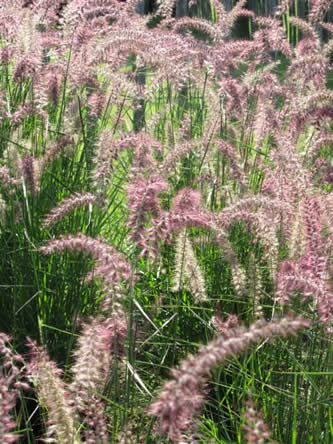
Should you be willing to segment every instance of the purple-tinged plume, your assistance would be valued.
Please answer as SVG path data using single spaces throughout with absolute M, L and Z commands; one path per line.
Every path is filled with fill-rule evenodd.
M 195 427 L 195 416 L 200 412 L 203 401 L 203 390 L 208 381 L 214 367 L 224 362 L 227 357 L 243 352 L 252 344 L 261 340 L 272 339 L 278 336 L 284 337 L 295 334 L 299 328 L 309 327 L 310 322 L 302 317 L 288 317 L 280 320 L 276 320 L 268 323 L 264 320 L 258 321 L 249 328 L 241 327 L 230 330 L 230 335 L 225 335 L 214 340 L 207 345 L 200 348 L 197 354 L 187 357 L 181 364 L 179 368 L 171 371 L 173 379 L 165 384 L 157 399 L 150 407 L 150 415 L 159 417 L 160 422 L 160 433 L 167 436 L 174 443 L 181 443 Z
M 76 193 L 71 197 L 63 200 L 56 208 L 52 209 L 50 214 L 44 219 L 44 227 L 49 227 L 55 224 L 60 220 L 61 220 L 68 214 L 79 208 L 94 204 L 98 202 L 98 197 L 90 193 Z
M 102 306 L 102 311 L 105 312 L 112 309 L 120 312 L 122 311 L 118 300 L 121 296 L 120 285 L 122 281 L 132 282 L 134 278 L 132 270 L 125 257 L 121 254 L 116 252 L 112 245 L 106 243 L 103 238 L 94 239 L 83 234 L 79 234 L 75 236 L 70 235 L 49 241 L 48 245 L 39 249 L 43 254 L 61 253 L 67 250 L 71 252 L 84 252 L 91 255 L 96 260 L 96 265 L 88 274 L 85 279 L 85 282 L 95 278 L 101 279 L 105 283 L 106 295 L 106 299 Z
M 249 398 L 246 402 L 246 409 L 244 417 L 245 421 L 243 428 L 245 432 L 245 439 L 247 444 L 277 444 L 276 442 L 271 440 L 271 433 L 267 425 L 264 421 L 262 411 L 258 411 L 258 408 L 256 404 L 253 399 Z
M 72 368 L 73 376 L 73 381 L 69 387 L 71 393 L 78 413 L 77 420 L 81 418 L 86 422 L 89 427 L 85 433 L 87 442 L 91 443 L 100 442 L 104 444 L 108 443 L 108 435 L 105 417 L 103 413 L 104 407 L 104 403 L 98 398 L 98 394 L 102 393 L 107 382 L 111 364 L 113 359 L 118 359 L 118 355 L 123 354 L 123 345 L 127 335 L 127 326 L 125 318 L 111 317 L 104 320 L 98 317 L 83 326 L 83 331 L 78 340 L 78 346 L 74 354 L 75 361 Z
M 17 441 L 22 435 L 14 434 L 12 433 L 13 429 L 17 428 L 17 424 L 9 413 L 15 408 L 18 397 L 18 388 L 29 389 L 30 387 L 26 382 L 20 382 L 21 371 L 17 365 L 23 363 L 22 356 L 14 354 L 7 344 L 11 338 L 4 333 L 0 333 L 0 352 L 2 359 L 2 370 L 0 374 L 0 442 L 4 444 L 11 444 Z
M 60 444 L 64 444 L 67 442 L 73 442 L 73 444 L 78 444 L 79 440 L 76 437 L 76 433 L 75 412 L 70 392 L 65 387 L 65 385 L 61 378 L 62 371 L 57 366 L 55 362 L 51 361 L 47 353 L 33 341 L 29 339 L 28 344 L 31 356 L 31 360 L 27 368 L 27 372 L 30 378 L 35 384 L 37 388 L 38 397 L 48 406 L 48 422 L 46 442 L 56 442 Z
M 31 156 L 24 156 L 21 161 L 21 170 L 23 179 L 25 184 L 32 195 L 36 194 L 39 188 L 39 167 L 37 159 Z

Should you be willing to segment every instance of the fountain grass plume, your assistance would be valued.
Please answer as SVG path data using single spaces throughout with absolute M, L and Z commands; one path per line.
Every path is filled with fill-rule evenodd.
M 223 363 L 227 358 L 244 351 L 252 344 L 264 339 L 272 339 L 279 336 L 283 337 L 294 334 L 301 328 L 310 327 L 310 322 L 302 317 L 287 317 L 282 319 L 269 322 L 262 320 L 256 322 L 248 328 L 241 327 L 230 330 L 228 336 L 224 335 L 201 347 L 197 353 L 186 358 L 182 362 L 178 368 L 171 371 L 173 379 L 165 384 L 163 389 L 150 407 L 149 414 L 158 417 L 160 422 L 160 433 L 167 436 L 173 443 L 181 443 L 195 425 L 195 418 L 201 409 L 204 397 L 203 390 L 215 366 Z

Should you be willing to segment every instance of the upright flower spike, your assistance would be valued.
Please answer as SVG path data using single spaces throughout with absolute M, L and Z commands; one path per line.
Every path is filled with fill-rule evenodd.
M 240 327 L 230 330 L 229 335 L 222 336 L 212 341 L 207 345 L 200 348 L 197 354 L 185 358 L 178 369 L 173 369 L 171 372 L 173 379 L 165 384 L 157 399 L 150 407 L 149 415 L 158 417 L 160 421 L 160 433 L 167 436 L 172 442 L 180 444 L 184 439 L 195 427 L 195 417 L 200 411 L 203 400 L 203 389 L 216 365 L 221 364 L 230 356 L 243 352 L 252 344 L 264 339 L 273 339 L 274 337 L 292 335 L 300 328 L 309 327 L 310 322 L 302 317 L 293 318 L 289 317 L 267 323 L 263 320 L 258 321 L 249 328 Z
M 21 161 L 21 167 L 22 177 L 28 189 L 32 196 L 36 194 L 39 188 L 39 170 L 37 161 L 34 157 L 30 156 L 24 156 Z
M 275 274 L 276 288 L 276 300 L 281 303 L 288 303 L 295 291 L 302 291 L 302 297 L 304 301 L 310 297 L 316 302 L 320 319 L 327 331 L 332 331 L 333 327 L 333 294 L 329 282 L 329 261 L 331 246 L 331 236 L 325 241 L 323 234 L 325 228 L 325 223 L 329 224 L 325 214 L 326 210 L 322 207 L 325 201 L 324 197 L 313 195 L 304 197 L 300 204 L 300 211 L 299 222 L 296 217 L 296 223 L 300 223 L 303 231 L 300 240 L 302 247 L 302 255 L 291 258 L 295 260 L 285 260 L 281 263 L 279 272 Z M 294 255 L 291 249 L 292 257 Z M 329 206 L 329 202 L 325 204 Z
M 130 212 L 128 220 L 128 225 L 131 229 L 130 238 L 134 240 L 139 241 L 144 238 L 143 234 L 145 225 L 150 217 L 160 218 L 162 212 L 161 206 L 157 196 L 168 189 L 168 185 L 164 179 L 161 176 L 153 175 L 148 180 L 143 177 L 135 176 L 127 188 L 128 191 L 129 201 L 128 205 Z
M 103 112 L 106 101 L 106 99 L 105 94 L 101 91 L 96 92 L 92 93 L 88 100 L 88 102 L 91 108 L 91 115 L 97 117 L 101 117 L 101 116 Z
M 172 291 L 179 291 L 185 285 L 191 291 L 196 302 L 199 303 L 203 302 L 207 300 L 207 295 L 205 287 L 205 279 L 192 247 L 190 239 L 186 236 L 186 230 L 184 229 L 179 235 L 177 239 L 176 250 L 174 280 L 175 284 Z
M 45 87 L 49 101 L 56 107 L 58 105 L 60 98 L 61 91 L 62 73 L 57 72 L 54 70 L 49 70 L 46 75 L 45 78 L 45 83 L 46 83 Z
M 78 347 L 74 353 L 75 361 L 72 370 L 74 378 L 70 388 L 76 399 L 76 406 L 82 412 L 90 403 L 90 399 L 92 395 L 103 391 L 107 379 L 110 365 L 116 349 L 120 353 L 127 334 L 127 329 L 126 320 L 113 317 L 104 320 L 98 316 L 89 323 L 84 324 L 83 331 L 78 340 Z
M 12 433 L 13 429 L 17 428 L 17 425 L 10 413 L 15 408 L 18 397 L 18 389 L 22 388 L 27 390 L 31 387 L 28 384 L 19 380 L 21 371 L 17 364 L 23 363 L 23 359 L 20 355 L 14 354 L 7 344 L 11 338 L 4 333 L 0 333 L 0 354 L 2 364 L 0 368 L 0 442 L 3 444 L 11 444 L 18 441 L 22 435 Z
M 78 340 L 78 347 L 74 353 L 75 362 L 72 368 L 73 376 L 73 381 L 69 386 L 78 414 L 76 419 L 85 421 L 89 427 L 85 433 L 87 442 L 92 443 L 99 442 L 107 444 L 108 440 L 106 421 L 103 413 L 104 403 L 100 400 L 98 395 L 102 393 L 106 384 L 113 358 L 118 359 L 117 355 L 122 353 L 123 345 L 127 335 L 127 326 L 125 318 L 121 317 L 117 314 L 104 320 L 98 317 L 83 326 L 83 331 Z
M 38 397 L 48 406 L 48 422 L 46 442 L 56 442 L 59 444 L 66 444 L 70 442 L 74 444 L 79 444 L 79 440 L 76 436 L 77 428 L 75 420 L 75 412 L 70 392 L 65 388 L 65 384 L 60 377 L 62 373 L 53 361 L 51 361 L 47 353 L 32 340 L 28 340 L 28 345 L 30 349 L 31 357 L 31 361 L 28 366 L 27 372 L 31 380 L 35 381 L 37 388 Z

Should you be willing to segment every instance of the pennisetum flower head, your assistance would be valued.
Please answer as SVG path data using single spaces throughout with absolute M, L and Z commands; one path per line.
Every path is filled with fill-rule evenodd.
M 289 317 L 269 322 L 262 320 L 256 322 L 248 328 L 242 327 L 231 329 L 229 333 L 222 336 L 201 347 L 196 355 L 187 357 L 180 365 L 180 367 L 171 371 L 173 379 L 165 384 L 164 388 L 150 407 L 150 415 L 158 417 L 160 421 L 160 433 L 167 436 L 172 442 L 180 443 L 190 430 L 195 428 L 196 416 L 200 411 L 203 400 L 203 389 L 208 381 L 212 371 L 215 366 L 224 362 L 227 357 L 243 352 L 252 344 L 265 339 L 272 339 L 278 336 L 285 336 L 295 334 L 298 329 L 310 326 L 310 322 L 301 317 L 294 318 Z
M 51 440 L 55 439 L 60 444 L 64 444 L 67 442 L 72 442 L 78 444 L 78 440 L 75 438 L 76 432 L 76 427 L 74 413 L 73 403 L 70 392 L 65 387 L 65 385 L 61 378 L 62 372 L 53 361 L 51 361 L 46 351 L 29 338 L 28 345 L 30 349 L 31 360 L 27 368 L 27 373 L 36 386 L 39 399 L 46 403 L 48 410 L 48 420 L 47 439 Z

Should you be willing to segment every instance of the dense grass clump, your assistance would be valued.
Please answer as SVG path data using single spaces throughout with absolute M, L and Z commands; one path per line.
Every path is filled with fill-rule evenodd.
M 330 1 L 309 1 L 305 19 L 293 15 L 294 2 L 280 0 L 271 15 L 255 14 L 240 0 L 228 9 L 222 1 L 214 0 L 207 6 L 163 0 L 154 6 L 152 15 L 140 15 L 135 1 L 100 0 L 2 0 L 0 7 L 0 360 L 0 442 L 113 443 L 299 443 L 328 444 L 333 440 L 332 397 L 333 270 L 332 265 L 333 192 L 332 141 L 333 94 L 331 84 L 333 38 L 323 43 L 321 30 L 331 36 L 333 25 L 326 20 Z M 241 20 L 245 20 L 250 29 L 243 40 L 232 37 Z

